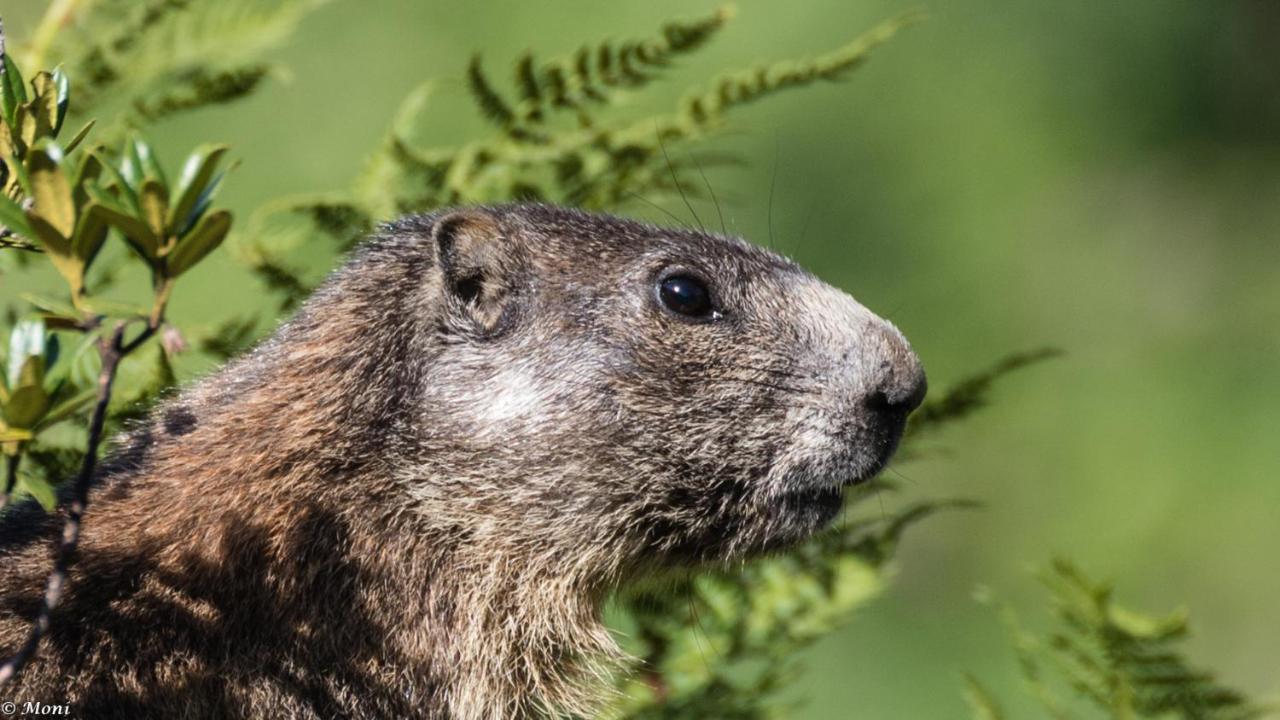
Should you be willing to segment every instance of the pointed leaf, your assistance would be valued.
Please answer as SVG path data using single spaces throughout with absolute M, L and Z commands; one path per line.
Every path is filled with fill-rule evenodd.
M 82 391 L 67 399 L 53 405 L 41 419 L 35 429 L 39 430 L 62 421 L 73 416 L 81 410 L 93 403 L 97 396 L 96 389 L 91 388 Z
M 16 383 L 12 384 L 12 389 L 30 386 L 44 386 L 46 364 L 43 355 L 33 355 L 27 357 L 20 368 Z
M 211 204 L 219 189 L 225 175 L 232 168 L 229 168 L 216 174 L 201 193 L 191 210 L 187 214 L 178 235 L 185 235 L 200 219 Z
M 60 166 L 63 155 L 60 148 L 52 142 L 45 142 L 33 147 L 28 157 L 28 163 L 35 211 L 65 237 L 69 237 L 74 229 L 75 221 L 75 211 L 70 185 Z
M 89 200 L 87 186 L 95 182 L 99 177 L 103 169 L 102 163 L 97 155 L 92 153 L 83 153 L 80 158 L 70 178 L 73 192 L 73 201 L 83 215 L 83 208 Z
M 34 95 L 29 105 L 30 111 L 37 124 L 37 137 L 52 137 L 58 120 L 57 89 L 55 80 L 49 72 L 40 72 L 32 79 L 31 84 L 34 91 Z
M 35 235 L 27 220 L 26 212 L 16 203 L 5 195 L 0 195 L 0 225 L 9 229 L 18 235 L 29 240 L 35 240 Z
M 30 105 L 21 105 L 15 110 L 14 125 L 18 131 L 19 138 L 26 147 L 33 145 L 38 137 L 39 124 Z
M 141 216 L 147 223 L 153 233 L 163 241 L 167 237 L 166 224 L 168 212 L 168 200 L 166 191 L 160 181 L 150 177 L 144 180 L 139 195 L 139 201 L 142 211 Z
M 173 205 L 168 218 L 168 228 L 170 233 L 181 234 L 191 222 L 188 217 L 207 188 L 215 186 L 212 181 L 217 164 L 229 148 L 225 145 L 204 145 L 193 151 L 186 160 L 180 177 L 174 191 Z
M 130 188 L 137 188 L 144 176 L 141 160 L 135 145 L 139 141 L 135 139 L 125 143 L 122 154 L 119 174 Z
M 10 334 L 7 357 L 6 379 L 9 387 L 14 389 L 19 383 L 19 377 L 28 357 L 41 356 L 45 345 L 45 327 L 43 322 L 39 320 L 24 320 L 15 324 Z
M 77 314 L 72 305 L 57 299 L 47 297 L 32 293 L 20 293 L 19 298 L 46 313 L 58 314 L 73 317 Z
M 93 201 L 94 212 L 99 213 L 107 224 L 117 229 L 142 257 L 151 263 L 155 261 L 159 243 L 158 239 L 145 222 L 134 215 L 109 195 L 98 187 L 90 185 L 86 186 Z
M 136 187 L 143 179 L 153 179 L 159 182 L 162 186 L 167 187 L 167 180 L 150 145 L 139 137 L 135 137 L 128 145 L 126 156 L 129 172 L 125 175 L 130 178 Z
M 3 54 L 3 74 L 0 78 L 0 105 L 3 109 L 4 116 L 11 126 L 16 126 L 15 115 L 17 107 L 28 101 L 22 75 L 8 54 Z
M 69 104 L 69 96 L 70 92 L 69 79 L 60 67 L 54 70 L 52 74 L 56 89 L 56 98 L 57 112 L 54 125 L 54 130 L 55 134 L 60 130 L 66 115 Z M 68 153 L 72 144 L 68 143 Z
M 60 342 L 57 336 L 54 334 L 46 332 L 43 350 L 43 368 L 48 369 L 56 364 L 60 354 Z
M 169 277 L 177 277 L 196 264 L 222 243 L 229 231 L 232 217 L 228 211 L 220 210 L 205 216 L 190 233 L 181 239 L 169 256 L 166 268 Z
M 55 488 L 45 480 L 28 474 L 22 474 L 18 480 L 17 488 L 33 497 L 47 512 L 53 511 L 57 505 L 57 494 Z
M 25 164 L 15 156 L 11 155 L 6 158 L 6 164 L 15 177 L 18 185 L 25 196 L 29 197 L 33 194 L 29 175 L 26 170 Z
M 8 401 L 3 408 L 3 413 L 6 424 L 15 428 L 31 429 L 41 418 L 48 409 L 49 399 L 43 387 L 39 385 L 26 385 L 12 390 Z
M 27 212 L 28 222 L 34 233 L 34 238 L 43 248 L 49 256 L 55 263 L 62 259 L 71 257 L 71 248 L 70 239 L 61 233 L 46 220 L 32 210 Z
M 111 186 L 119 193 L 121 200 L 131 213 L 140 214 L 140 207 L 136 189 L 120 170 L 106 160 L 97 149 L 91 152 L 97 157 L 103 168 L 110 176 L 112 181 Z
M 96 120 L 89 120 L 65 145 L 65 152 L 69 154 L 82 142 L 96 122 Z
M 88 268 L 102 247 L 108 232 L 109 226 L 101 213 L 94 211 L 96 204 L 86 206 L 80 217 L 74 233 L 71 239 L 71 254 L 82 262 L 84 267 Z

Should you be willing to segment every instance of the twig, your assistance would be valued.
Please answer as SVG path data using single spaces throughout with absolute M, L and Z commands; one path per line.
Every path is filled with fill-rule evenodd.
M 45 58 L 59 31 L 68 24 L 81 5 L 89 5 L 83 0 L 53 0 L 32 34 L 29 49 L 23 58 L 26 66 L 38 68 L 44 64 Z
M 18 651 L 0 666 L 0 688 L 12 681 L 34 655 L 40 641 L 49 628 L 52 613 L 62 599 L 80 535 L 83 515 L 87 507 L 89 489 L 94 475 L 98 451 L 102 440 L 107 412 L 118 367 L 122 358 L 154 333 L 155 328 L 150 326 L 135 340 L 125 346 L 124 337 L 127 322 L 122 321 L 117 324 L 109 337 L 101 339 L 98 346 L 102 367 L 98 380 L 98 394 L 89 429 L 86 453 L 73 487 L 73 496 L 68 509 L 54 567 L 47 580 L 43 601 L 25 641 Z
M 19 239 L 7 228 L 0 228 L 0 249 L 16 249 L 35 253 L 42 254 L 43 250 L 39 247 L 31 243 Z

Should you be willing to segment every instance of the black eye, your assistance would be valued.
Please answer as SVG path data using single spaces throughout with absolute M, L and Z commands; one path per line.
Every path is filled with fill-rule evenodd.
M 686 275 L 673 275 L 662 280 L 658 289 L 659 300 L 669 309 L 679 314 L 692 317 L 705 317 L 711 314 L 712 308 L 710 294 L 705 284 L 699 279 Z

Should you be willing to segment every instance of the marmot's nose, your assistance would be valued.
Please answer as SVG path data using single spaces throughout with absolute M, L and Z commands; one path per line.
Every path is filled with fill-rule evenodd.
M 918 358 L 901 334 L 890 326 L 885 325 L 880 328 L 882 343 L 881 375 L 870 388 L 865 400 L 866 406 L 878 414 L 892 415 L 904 418 L 923 402 L 927 389 L 925 372 Z
M 867 396 L 866 403 L 869 409 L 877 413 L 905 416 L 921 405 L 927 393 L 927 381 L 924 373 L 917 364 L 915 372 L 909 374 L 909 377 L 900 380 L 897 373 L 891 374 L 885 383 Z

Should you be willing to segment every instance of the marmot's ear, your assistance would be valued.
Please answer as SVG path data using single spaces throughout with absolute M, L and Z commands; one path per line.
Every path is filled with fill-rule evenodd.
M 445 302 L 457 312 L 469 317 L 484 331 L 492 331 L 498 327 L 513 290 L 517 268 L 511 246 L 497 218 L 483 211 L 469 209 L 448 213 L 434 223 L 432 234 Z

